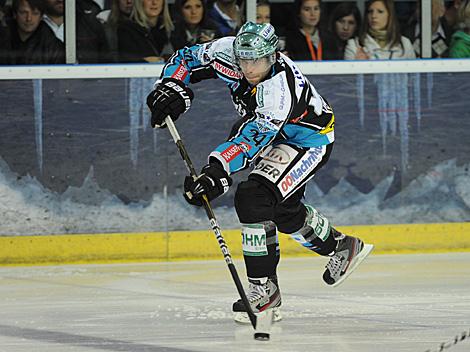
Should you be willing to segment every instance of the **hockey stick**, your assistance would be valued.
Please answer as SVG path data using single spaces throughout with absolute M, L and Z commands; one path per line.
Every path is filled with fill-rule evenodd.
M 251 307 L 247 298 L 238 274 L 233 262 L 230 252 L 223 237 L 211 205 L 205 194 L 203 197 L 203 205 L 208 218 L 221 250 L 239 294 L 242 301 L 247 310 L 248 316 L 255 331 L 257 326 L 257 319 Z M 183 160 L 190 175 L 193 179 L 197 179 L 197 174 L 184 145 L 174 124 L 172 119 L 170 117 L 166 117 L 165 121 Z

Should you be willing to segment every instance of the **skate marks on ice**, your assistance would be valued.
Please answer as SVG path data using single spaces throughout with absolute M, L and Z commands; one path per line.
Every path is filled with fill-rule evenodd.
M 224 260 L 207 262 L 45 267 L 24 267 L 0 268 L 0 351 L 16 352 L 31 351 L 39 352 L 146 351 L 271 351 L 324 351 L 375 352 L 379 349 L 386 351 L 422 352 L 436 347 L 470 326 L 470 253 L 452 253 L 454 254 L 371 256 L 339 287 L 331 288 L 324 284 L 321 278 L 326 259 L 317 257 L 281 260 L 279 277 L 283 301 L 283 320 L 272 325 L 270 342 L 254 341 L 252 327 L 236 324 L 232 319 L 231 306 L 237 295 L 235 287 L 227 275 Z M 470 348 L 470 341 L 463 341 L 451 348 L 449 352 L 462 352 Z M 242 263 L 237 261 L 237 265 L 243 278 Z

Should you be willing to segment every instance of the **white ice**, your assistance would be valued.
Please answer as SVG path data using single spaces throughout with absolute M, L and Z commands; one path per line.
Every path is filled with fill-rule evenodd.
M 320 280 L 326 258 L 312 257 L 282 259 L 279 269 L 284 319 L 272 327 L 270 342 L 254 341 L 252 328 L 233 323 L 230 311 L 231 304 L 237 297 L 234 285 L 223 260 L 204 262 L 28 267 L 0 267 L 0 352 L 124 351 L 128 352 L 245 351 L 351 351 L 370 352 L 438 350 L 441 344 L 470 329 L 470 253 L 450 253 L 444 254 L 396 255 L 371 255 L 340 287 L 329 288 Z M 451 352 L 470 351 L 470 337 L 447 348 Z M 236 261 L 240 276 L 244 278 L 243 263 Z

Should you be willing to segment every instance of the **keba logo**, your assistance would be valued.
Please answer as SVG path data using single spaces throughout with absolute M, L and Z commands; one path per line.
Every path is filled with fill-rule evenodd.
M 217 62 L 214 62 L 214 67 L 216 71 L 218 71 L 227 76 L 238 79 L 242 78 L 242 74 L 236 71 L 226 67 L 221 64 Z
M 283 164 L 287 164 L 291 159 L 288 153 L 285 151 L 279 148 L 273 148 L 267 155 L 263 156 L 263 159 L 269 161 L 276 163 Z
M 176 71 L 175 71 L 171 77 L 180 80 L 184 80 L 188 72 L 186 68 L 182 65 L 180 65 Z
M 242 146 L 237 145 L 233 145 L 228 148 L 222 152 L 221 153 L 222 156 L 226 162 L 229 162 L 237 157 L 240 153 L 249 151 L 251 148 L 250 146 L 242 142 Z

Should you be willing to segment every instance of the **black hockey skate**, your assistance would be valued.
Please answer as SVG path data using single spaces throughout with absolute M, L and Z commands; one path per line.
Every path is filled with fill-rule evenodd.
M 364 242 L 358 238 L 350 236 L 347 236 L 339 233 L 339 241 L 335 250 L 326 266 L 326 269 L 323 275 L 323 280 L 329 285 L 336 286 L 343 282 L 371 252 L 374 246 L 370 244 L 364 244 Z
M 282 317 L 280 311 L 281 301 L 281 297 L 279 288 L 277 284 L 277 278 L 249 279 L 249 288 L 246 294 L 254 313 L 262 312 L 268 309 L 273 309 L 273 322 L 281 321 Z M 240 298 L 239 300 L 233 303 L 232 309 L 234 313 L 234 319 L 236 322 L 249 324 L 250 322 L 245 306 Z

